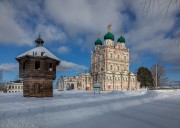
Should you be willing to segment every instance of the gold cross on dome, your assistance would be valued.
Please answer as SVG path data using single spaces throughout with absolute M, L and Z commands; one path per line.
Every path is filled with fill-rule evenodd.
M 100 36 L 100 32 L 98 32 L 97 36 L 98 34 L 98 39 Z
M 123 34 L 122 29 L 120 32 L 120 36 L 124 35 Z
M 111 29 L 112 25 L 110 24 L 108 24 L 107 29 L 109 32 Z

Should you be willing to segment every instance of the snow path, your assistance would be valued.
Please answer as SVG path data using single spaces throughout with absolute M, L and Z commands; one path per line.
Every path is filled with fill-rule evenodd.
M 56 127 L 61 126 L 75 122 L 99 116 L 105 113 L 126 109 L 129 107 L 135 106 L 170 97 L 171 96 L 180 96 L 180 90 L 174 91 L 148 91 L 143 90 L 143 91 L 120 92 L 116 92 L 99 94 L 92 94 L 92 92 L 78 92 L 74 91 L 66 92 L 61 92 L 60 96 L 56 91 L 54 97 L 50 98 L 23 98 L 20 94 L 14 95 L 3 95 L 0 98 L 0 127 L 5 128 L 40 128 L 38 127 L 47 128 Z
M 85 119 L 81 121 L 74 122 L 67 124 L 62 125 L 61 127 L 66 128 L 97 128 L 95 127 L 102 128 L 180 128 L 180 101 L 179 96 L 171 96 L 173 97 L 168 97 L 164 99 L 159 100 L 136 106 L 126 108 L 126 109 L 114 111 L 111 111 L 95 117 L 91 118 Z M 58 126 L 55 127 L 58 128 Z

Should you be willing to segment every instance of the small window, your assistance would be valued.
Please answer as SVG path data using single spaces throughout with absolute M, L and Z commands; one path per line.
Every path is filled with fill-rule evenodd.
M 9 89 L 11 89 L 11 86 L 9 86 Z
M 40 61 L 35 61 L 35 69 L 40 69 Z
M 20 89 L 20 86 L 18 86 L 18 89 Z
M 41 56 L 45 55 L 44 54 L 44 52 L 41 52 Z
M 49 71 L 52 71 L 52 63 L 49 63 Z
M 26 63 L 24 61 L 23 63 L 23 69 L 24 71 L 26 67 Z

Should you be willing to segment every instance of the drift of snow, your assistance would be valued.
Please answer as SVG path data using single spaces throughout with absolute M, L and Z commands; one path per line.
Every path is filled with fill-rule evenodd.
M 174 96 L 180 96 L 180 90 L 156 91 L 139 90 L 137 91 L 123 91 L 103 92 L 100 94 L 93 94 L 93 92 L 87 91 L 66 91 L 60 92 L 56 90 L 54 92 L 54 97 L 46 98 L 28 98 L 22 97 L 22 93 L 6 94 L 0 94 L 0 127 L 5 128 L 37 128 L 41 127 L 45 128 L 62 127 L 66 126 L 68 124 L 94 118 L 109 112 L 125 110 L 129 107 L 137 106 Z

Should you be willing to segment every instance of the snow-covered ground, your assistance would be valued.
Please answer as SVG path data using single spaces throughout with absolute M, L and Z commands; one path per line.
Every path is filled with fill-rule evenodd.
M 0 128 L 66 128 L 73 128 L 75 127 L 80 128 L 105 127 L 103 128 L 136 127 L 147 127 L 151 128 L 156 127 L 169 128 L 167 127 L 176 128 L 174 127 L 180 128 L 180 90 L 174 90 L 152 91 L 143 90 L 135 91 L 123 91 L 103 92 L 100 94 L 95 94 L 89 91 L 60 91 L 54 90 L 54 97 L 46 98 L 32 98 L 23 97 L 22 93 L 6 94 L 0 94 Z

